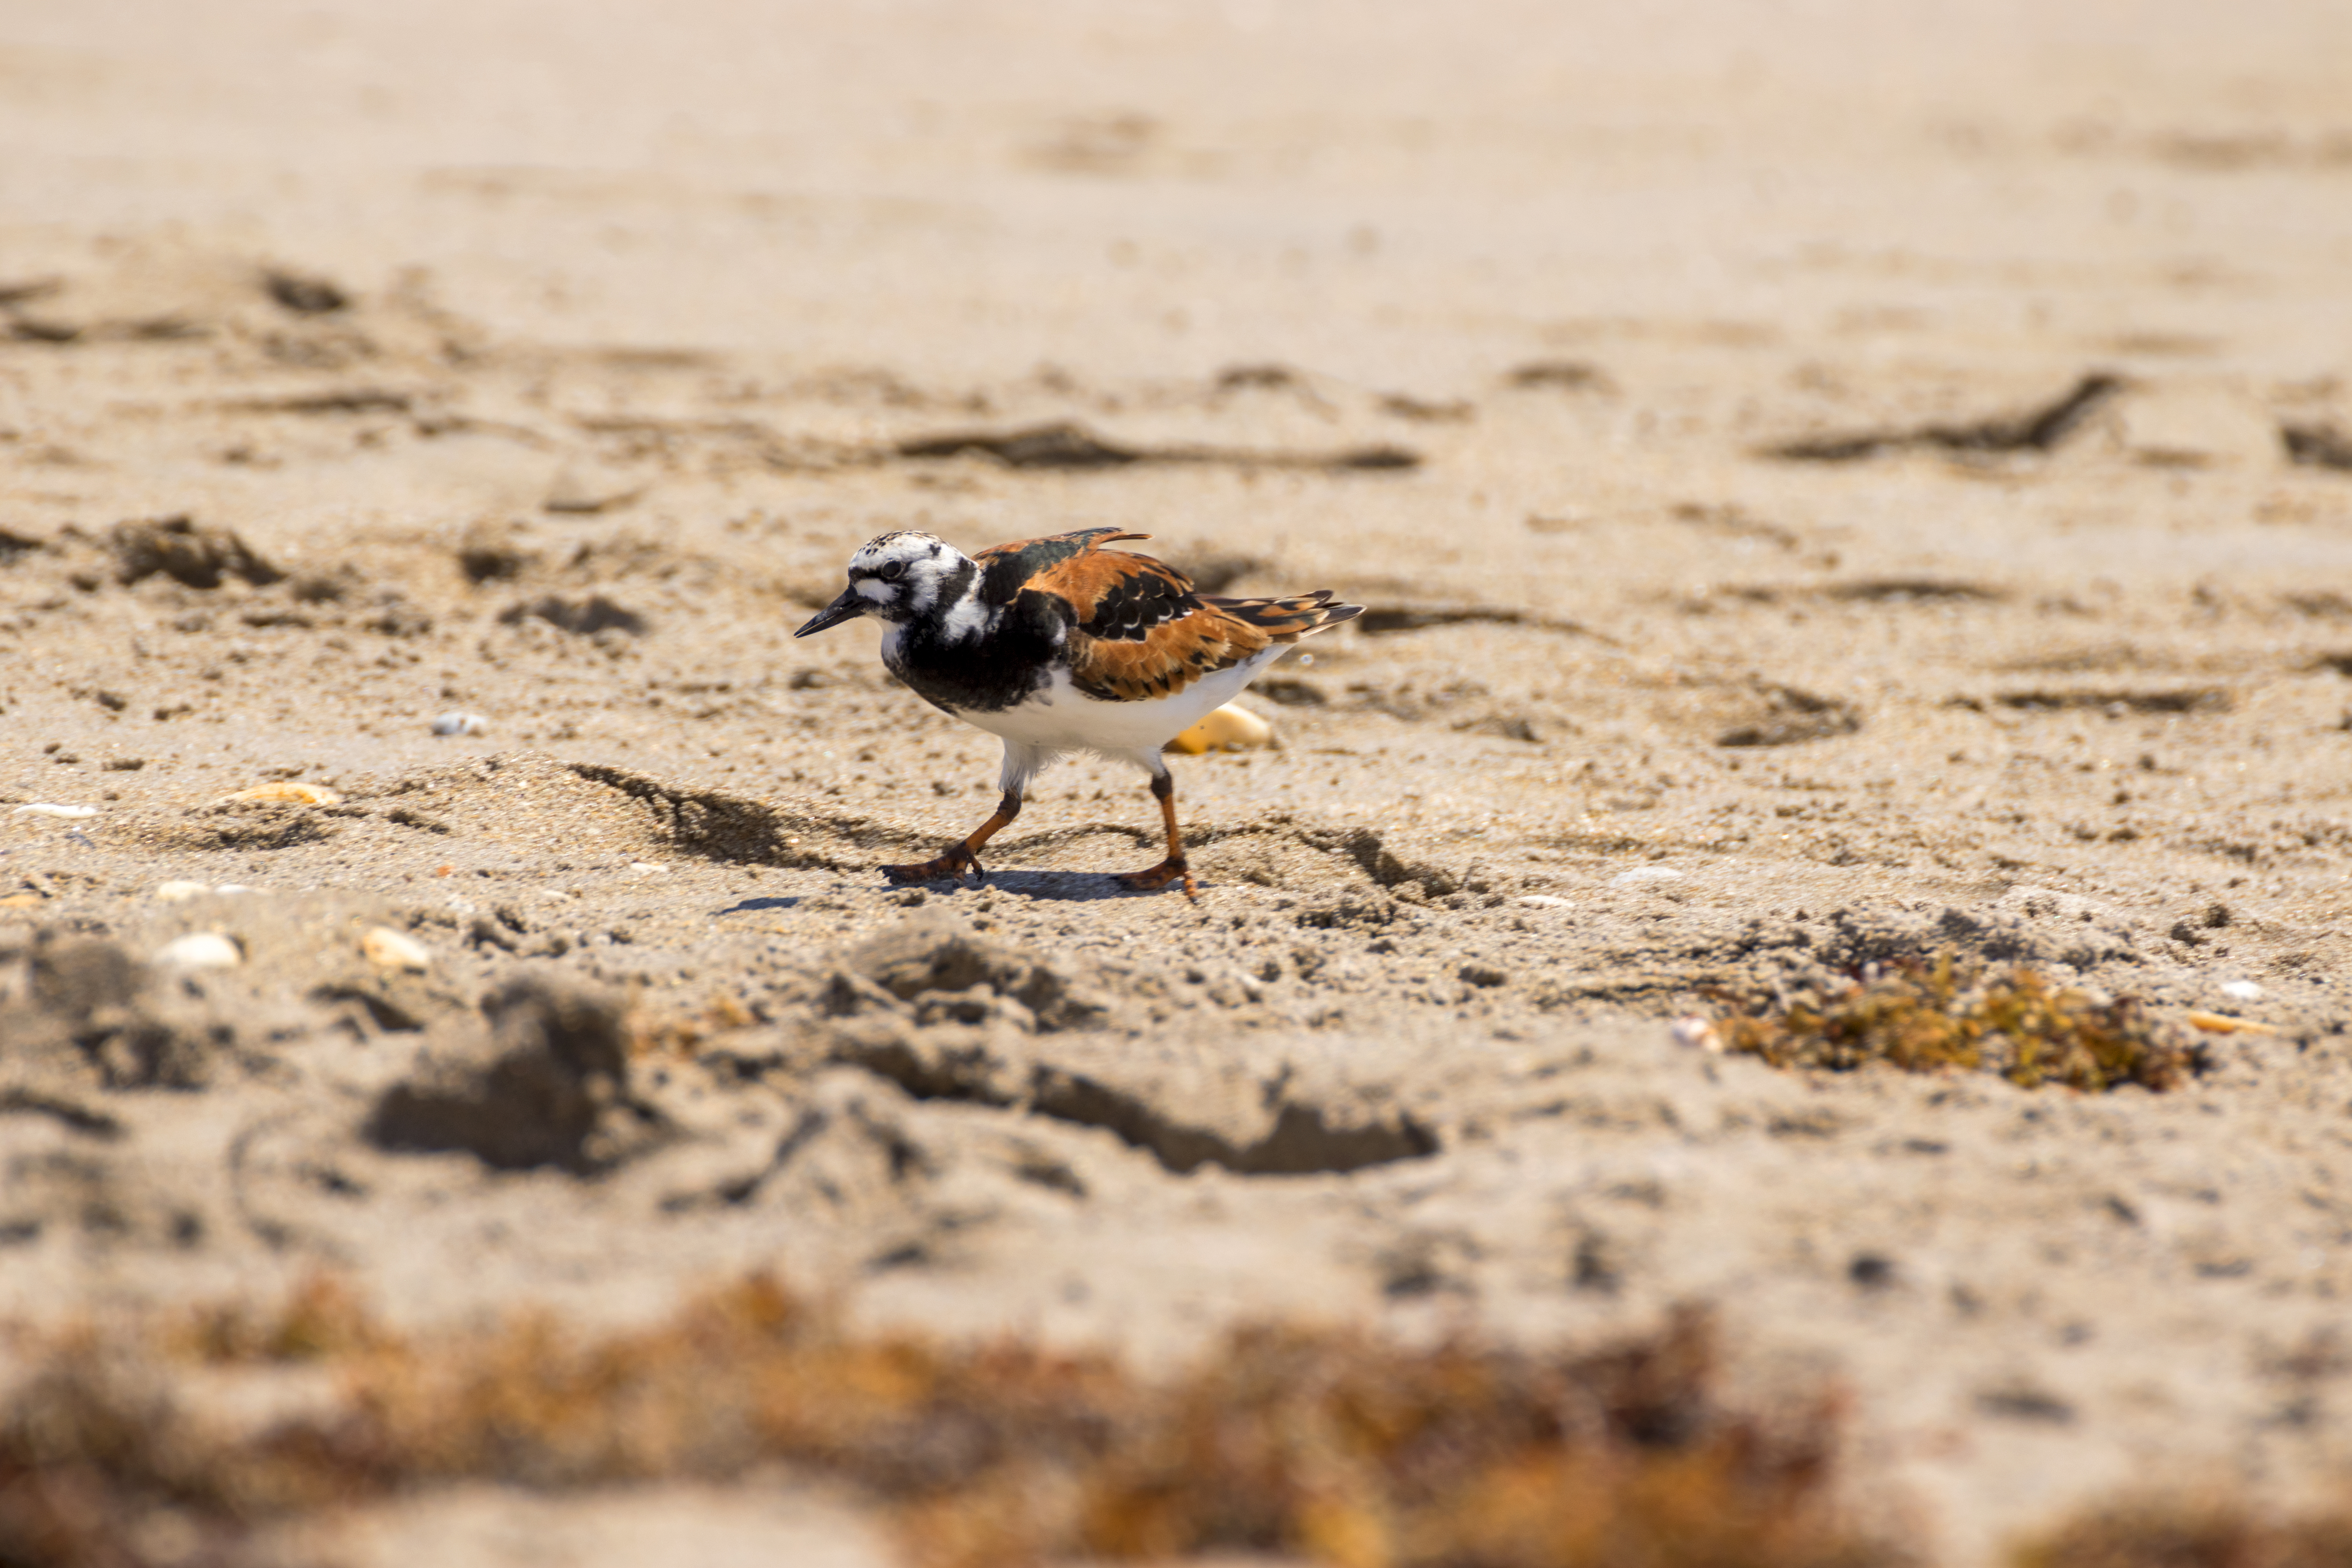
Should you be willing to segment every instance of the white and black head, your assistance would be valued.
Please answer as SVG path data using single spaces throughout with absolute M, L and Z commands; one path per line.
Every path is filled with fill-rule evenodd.
M 942 614 L 962 597 L 975 573 L 974 563 L 945 542 L 924 532 L 902 531 L 883 534 L 863 546 L 848 563 L 848 587 L 825 608 L 795 631 L 794 637 L 807 637 L 862 615 L 902 626 Z

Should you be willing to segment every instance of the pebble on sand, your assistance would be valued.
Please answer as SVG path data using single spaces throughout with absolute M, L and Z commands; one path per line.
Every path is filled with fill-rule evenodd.
M 487 732 L 488 721 L 479 715 L 459 711 L 449 711 L 437 716 L 432 721 L 432 732 L 437 736 L 478 736 Z
M 243 962 L 243 952 L 233 940 L 217 932 L 196 932 L 184 935 L 166 944 L 153 955 L 158 964 L 186 969 L 209 969 L 235 967 Z
M 280 781 L 232 793 L 223 797 L 226 801 L 251 802 L 279 802 L 308 805 L 332 805 L 340 803 L 342 797 L 336 792 L 322 785 L 291 781 Z
M 389 927 L 378 926 L 366 931 L 362 941 L 362 952 L 368 962 L 379 967 L 421 973 L 431 969 L 430 952 L 414 939 Z
M 1517 901 L 1523 907 L 1540 909 L 1570 907 L 1571 900 L 1559 896 L 1543 894 L 1532 894 L 1520 897 Z
M 71 820 L 88 819 L 99 814 L 95 806 L 61 805 L 49 803 L 33 803 L 16 807 L 11 814 L 17 816 L 27 815 Z
M 1169 742 L 1166 750 L 1194 756 L 1214 751 L 1240 751 L 1264 748 L 1273 740 L 1273 727 L 1263 718 L 1234 703 L 1219 707 Z
M 2257 983 L 2247 980 L 2235 980 L 2223 983 L 2220 988 L 2222 994 L 2235 1001 L 2249 1002 L 2259 1000 L 2264 994 L 2263 988 Z
M 1682 871 L 1664 867 L 1643 867 L 1629 870 L 1612 878 L 1609 885 L 1613 888 L 1633 888 L 1648 885 L 1657 885 L 1684 879 L 1685 875 Z

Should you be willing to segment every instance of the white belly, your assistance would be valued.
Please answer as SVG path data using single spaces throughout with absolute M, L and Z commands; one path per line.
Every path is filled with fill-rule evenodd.
M 1066 673 L 1056 669 L 1051 685 L 1014 708 L 993 712 L 952 710 L 959 719 L 1005 739 L 1008 788 L 1017 773 L 1022 781 L 1057 754 L 1087 751 L 1132 760 L 1150 772 L 1161 771 L 1157 756 L 1169 741 L 1241 692 L 1259 672 L 1288 649 L 1277 645 L 1236 666 L 1207 675 L 1178 693 L 1146 700 L 1106 701 L 1085 696 L 1073 686 Z

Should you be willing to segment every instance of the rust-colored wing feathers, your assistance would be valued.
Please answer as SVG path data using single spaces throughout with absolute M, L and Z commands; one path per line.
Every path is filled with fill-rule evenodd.
M 1082 693 L 1105 700 L 1147 700 L 1182 690 L 1203 674 L 1229 668 L 1265 647 L 1266 637 L 1240 623 L 1223 622 L 1203 607 L 1157 626 L 1137 640 L 1097 638 L 1076 627 L 1070 636 L 1073 682 Z
M 1020 588 L 1051 596 L 1069 605 L 1067 641 L 1074 681 L 1082 692 L 1103 700 L 1147 700 L 1181 691 L 1206 674 L 1230 668 L 1276 644 L 1286 644 L 1361 614 L 1358 606 L 1332 603 L 1329 591 L 1263 600 L 1199 596 L 1185 575 L 1156 559 L 1099 548 L 1105 542 L 1146 537 L 1102 529 L 998 546 L 977 558 L 990 573 L 1023 572 Z
M 980 552 L 973 559 L 981 570 L 981 595 L 984 603 L 1008 605 L 1023 589 L 1045 587 L 1049 577 L 1057 579 L 1063 572 L 1076 567 L 1076 583 L 1087 580 L 1089 563 L 1104 542 L 1145 540 L 1150 536 L 1104 526 L 1035 539 L 1004 543 Z M 1110 552 L 1107 559 L 1128 561 L 1143 559 Z
M 1152 626 L 1139 639 L 1092 637 L 1085 626 L 1074 628 L 1070 637 L 1075 684 L 1087 695 L 1112 700 L 1146 700 L 1182 690 L 1202 676 L 1237 664 L 1276 644 L 1286 645 L 1361 614 L 1359 606 L 1331 604 L 1328 591 L 1276 599 L 1204 599 L 1193 595 L 1187 612 Z
M 1329 591 L 1275 598 L 1245 599 L 1200 596 L 1183 574 L 1156 559 L 1102 548 L 1106 543 L 1145 539 L 1150 536 L 1103 527 L 994 546 L 974 557 L 983 572 L 982 598 L 1006 604 L 1021 592 L 1034 592 L 1067 605 L 1067 642 L 1075 684 L 1087 695 L 1105 700 L 1147 700 L 1181 691 L 1205 674 L 1230 668 L 1276 644 L 1286 644 L 1362 614 L 1359 606 L 1333 603 Z
M 1034 575 L 1025 586 L 1066 600 L 1076 625 L 1091 636 L 1114 639 L 1138 639 L 1153 627 L 1187 614 L 1199 605 L 1188 578 L 1158 560 L 1121 552 L 1095 549 L 1053 563 Z

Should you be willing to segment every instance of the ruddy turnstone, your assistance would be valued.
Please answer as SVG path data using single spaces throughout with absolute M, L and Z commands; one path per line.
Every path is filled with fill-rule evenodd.
M 1118 878 L 1129 887 L 1150 890 L 1181 879 L 1188 897 L 1197 897 L 1176 817 L 1173 783 L 1161 752 L 1168 742 L 1236 695 L 1299 638 L 1358 616 L 1361 607 L 1333 602 L 1329 590 L 1277 598 L 1244 599 L 1202 596 L 1181 573 L 1155 559 L 1101 547 L 1150 536 L 1101 527 L 995 546 L 969 558 L 939 538 L 917 531 L 887 532 L 860 548 L 848 565 L 848 588 L 793 634 L 805 637 L 862 615 L 886 622 L 880 654 L 887 668 L 934 707 L 1004 740 L 1000 805 L 984 824 L 930 861 L 882 868 L 894 881 L 983 874 L 977 852 L 1019 815 L 1029 781 L 1056 756 L 1083 750 L 1132 762 L 1146 771 L 1164 817 L 1168 855 L 1159 865 Z

